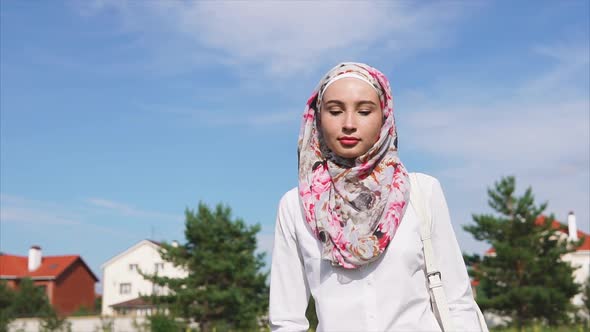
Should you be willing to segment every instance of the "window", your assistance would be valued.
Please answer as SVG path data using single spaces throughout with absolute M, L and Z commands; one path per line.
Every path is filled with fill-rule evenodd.
M 164 263 L 155 263 L 155 270 L 156 272 L 161 271 L 164 269 Z
M 120 286 L 120 294 L 130 294 L 131 292 L 131 283 L 121 283 Z
M 129 270 L 132 271 L 137 271 L 138 269 L 138 264 L 129 264 Z

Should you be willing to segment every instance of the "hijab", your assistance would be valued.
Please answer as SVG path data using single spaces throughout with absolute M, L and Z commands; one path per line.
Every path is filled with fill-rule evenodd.
M 322 244 L 322 258 L 331 261 L 334 266 L 340 266 L 347 269 L 354 269 L 376 260 L 385 250 L 394 236 L 400 224 L 409 200 L 410 187 L 408 173 L 398 157 L 397 135 L 393 113 L 393 102 L 389 83 L 384 74 L 368 65 L 362 63 L 344 62 L 334 67 L 322 78 L 306 104 L 298 141 L 299 198 L 304 217 L 311 230 Z M 321 99 L 326 89 L 337 80 L 346 77 L 353 77 L 371 85 L 378 93 L 383 114 L 383 123 L 377 142 L 365 153 L 357 158 L 349 159 L 338 156 L 331 151 L 324 142 L 318 121 L 321 110 Z

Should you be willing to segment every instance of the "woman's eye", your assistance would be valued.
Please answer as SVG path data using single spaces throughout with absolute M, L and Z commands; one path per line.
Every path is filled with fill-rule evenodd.
M 328 112 L 332 115 L 337 115 L 343 112 L 341 111 L 343 110 L 337 109 L 329 109 Z
M 364 116 L 366 116 L 370 114 L 371 114 L 371 110 L 359 110 L 358 113 Z

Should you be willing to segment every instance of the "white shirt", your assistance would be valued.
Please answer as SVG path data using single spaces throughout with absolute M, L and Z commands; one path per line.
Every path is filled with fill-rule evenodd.
M 310 293 L 314 297 L 319 322 L 317 331 L 413 331 L 441 331 L 430 305 L 430 298 L 425 279 L 422 243 L 420 239 L 419 220 L 410 204 L 406 210 L 399 228 L 386 250 L 379 259 L 358 269 L 350 270 L 332 266 L 329 261 L 321 259 L 321 244 L 312 233 L 303 217 L 299 201 L 298 189 L 294 188 L 283 196 L 278 207 L 271 272 L 269 317 L 272 331 L 306 331 L 309 325 L 305 315 Z M 432 219 L 432 244 L 437 266 L 441 273 L 451 315 L 455 328 L 465 331 L 480 331 L 469 279 L 460 250 L 452 227 L 445 198 L 437 179 L 418 173 L 419 180 L 422 185 L 424 199 L 430 204 Z

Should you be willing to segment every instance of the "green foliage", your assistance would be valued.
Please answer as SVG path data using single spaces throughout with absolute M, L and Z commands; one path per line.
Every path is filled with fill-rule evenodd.
M 534 324 L 530 326 L 518 328 L 514 327 L 503 327 L 493 328 L 489 331 L 494 332 L 587 332 L 588 330 L 582 325 L 564 325 L 548 327 L 540 324 Z
M 316 315 L 315 301 L 314 299 L 311 295 L 310 297 L 306 311 L 306 317 L 309 323 L 310 329 L 311 330 L 315 331 L 317 328 L 318 322 L 317 313 Z
M 19 282 L 17 290 L 13 290 L 4 282 L 0 282 L 0 332 L 7 331 L 9 323 L 16 318 L 29 317 L 37 317 L 41 318 L 40 326 L 42 331 L 70 331 L 70 323 L 64 318 L 59 317 L 53 309 L 50 304 L 43 288 L 36 286 L 32 280 L 28 278 L 24 278 Z
M 232 219 L 230 208 L 220 204 L 213 210 L 203 203 L 199 203 L 197 212 L 187 209 L 185 213 L 186 217 L 185 230 L 186 244 L 177 246 L 163 244 L 161 253 L 164 259 L 188 271 L 188 277 L 177 279 L 154 275 L 145 277 L 160 286 L 169 288 L 172 294 L 165 296 L 153 296 L 153 302 L 169 309 L 173 315 L 198 322 L 202 331 L 210 331 L 214 326 L 218 330 L 226 327 L 232 330 L 253 330 L 257 328 L 257 318 L 266 312 L 268 305 L 268 287 L 266 283 L 267 274 L 260 271 L 264 264 L 264 254 L 255 254 L 257 246 L 256 235 L 260 229 L 260 225 L 248 226 L 240 219 Z
M 583 301 L 585 309 L 590 316 L 590 276 L 588 276 L 584 286 L 583 297 Z
M 152 332 L 165 332 L 182 331 L 183 327 L 172 317 L 161 313 L 157 313 L 149 316 L 148 318 L 150 330 Z
M 7 331 L 9 325 L 12 320 L 23 317 L 45 317 L 52 313 L 52 308 L 43 289 L 34 285 L 34 283 L 30 278 L 25 278 L 20 281 L 17 290 L 13 290 L 4 282 L 0 282 L 0 332 Z
M 14 316 L 12 304 L 16 295 L 14 291 L 3 281 L 0 281 L 0 332 L 4 332 L 8 331 L 8 326 L 12 320 L 14 320 Z
M 71 314 L 71 316 L 89 316 L 94 315 L 99 313 L 99 311 L 90 309 L 84 306 L 80 306 L 76 311 Z
M 565 239 L 556 235 L 556 231 L 552 228 L 553 216 L 539 218 L 548 204 L 535 205 L 532 189 L 528 188 L 521 197 L 515 196 L 515 177 L 505 177 L 495 184 L 494 188 L 488 190 L 489 199 L 488 203 L 497 214 L 473 214 L 475 224 L 464 226 L 465 230 L 470 233 L 478 240 L 488 242 L 495 250 L 495 255 L 487 255 L 482 258 L 478 255 L 465 256 L 466 262 L 472 266 L 470 273 L 480 281 L 477 300 L 484 311 L 489 310 L 498 314 L 511 317 L 513 323 L 518 327 L 526 326 L 538 321 L 554 326 L 567 323 L 574 308 L 570 299 L 579 292 L 579 285 L 574 282 L 571 265 L 561 259 L 564 254 L 574 251 L 577 243 L 570 243 Z
M 34 282 L 28 278 L 23 278 L 18 285 L 18 290 L 11 306 L 14 316 L 18 318 L 23 317 L 34 317 L 45 316 L 51 312 L 51 306 L 43 289 L 34 285 Z
M 95 313 L 100 314 L 100 313 L 102 309 L 102 294 L 101 296 L 97 296 L 94 301 L 94 309 Z
M 44 315 L 40 323 L 41 329 L 42 332 L 71 332 L 71 323 L 67 321 L 66 317 L 59 317 L 53 309 L 49 309 Z
M 100 325 L 96 326 L 94 331 L 97 332 L 114 332 L 114 319 L 113 317 L 101 316 L 100 319 Z
M 588 276 L 583 289 L 582 299 L 583 301 L 583 306 L 582 308 L 585 314 L 585 318 L 587 326 L 588 325 L 590 325 L 590 276 Z

